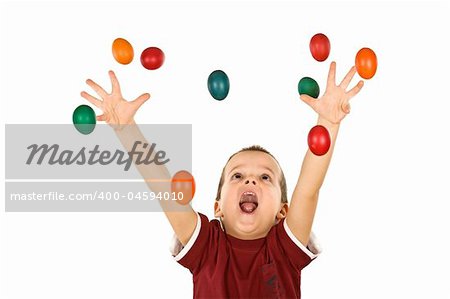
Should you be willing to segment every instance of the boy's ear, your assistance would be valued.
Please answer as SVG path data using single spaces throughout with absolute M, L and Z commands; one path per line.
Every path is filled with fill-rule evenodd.
M 215 217 L 218 217 L 219 218 L 223 216 L 223 211 L 222 213 L 221 208 L 219 202 L 220 201 L 215 201 L 214 208 L 214 213 Z
M 287 203 L 283 203 L 281 206 L 281 208 L 279 212 L 277 213 L 276 218 L 278 220 L 284 219 L 287 215 L 288 210 L 289 208 Z

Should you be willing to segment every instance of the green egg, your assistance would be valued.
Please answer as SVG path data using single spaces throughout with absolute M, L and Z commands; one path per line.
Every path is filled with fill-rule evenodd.
M 302 94 L 306 94 L 314 98 L 316 98 L 319 96 L 320 90 L 318 83 L 313 79 L 309 77 L 304 77 L 299 81 L 298 86 L 298 91 L 300 95 Z
M 209 75 L 208 80 L 208 89 L 210 93 L 213 98 L 220 101 L 226 98 L 228 94 L 230 88 L 230 84 L 229 79 L 226 73 L 221 70 L 215 70 Z
M 96 122 L 96 116 L 94 111 L 90 106 L 84 105 L 80 105 L 74 110 L 73 115 L 73 123 L 76 129 L 81 133 L 86 135 L 91 133 L 95 128 Z

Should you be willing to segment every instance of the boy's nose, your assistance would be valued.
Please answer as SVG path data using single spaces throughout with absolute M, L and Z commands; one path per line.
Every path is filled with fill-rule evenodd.
M 252 179 L 253 180 L 247 180 L 246 179 L 245 184 L 249 184 L 250 182 L 254 185 L 256 185 L 256 181 Z

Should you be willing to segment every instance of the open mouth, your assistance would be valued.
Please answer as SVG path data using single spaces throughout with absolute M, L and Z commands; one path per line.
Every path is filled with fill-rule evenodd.
M 258 199 L 256 193 L 255 193 L 251 191 L 246 191 L 242 193 L 239 204 L 242 212 L 249 214 L 253 213 L 257 208 L 258 206 Z

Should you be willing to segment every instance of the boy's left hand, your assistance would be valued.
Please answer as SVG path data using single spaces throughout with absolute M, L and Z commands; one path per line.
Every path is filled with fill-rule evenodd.
M 321 98 L 315 99 L 305 94 L 303 94 L 299 97 L 316 112 L 323 118 L 334 124 L 339 124 L 344 117 L 350 112 L 350 107 L 349 100 L 353 97 L 360 91 L 364 84 L 364 83 L 361 79 L 356 86 L 347 91 L 346 90 L 356 72 L 355 66 L 352 67 L 339 85 L 335 84 L 336 63 L 332 62 L 330 66 L 327 82 L 327 86 L 325 92 Z

